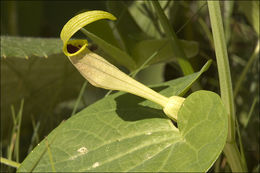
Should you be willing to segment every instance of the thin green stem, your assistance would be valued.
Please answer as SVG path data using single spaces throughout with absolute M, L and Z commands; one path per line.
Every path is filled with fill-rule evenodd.
M 75 114 L 81 99 L 82 99 L 82 97 L 84 93 L 87 83 L 87 81 L 85 81 L 82 86 L 78 97 L 74 106 L 71 116 Z
M 180 44 L 176 34 L 169 22 L 169 21 L 163 11 L 158 1 L 151 1 L 158 15 L 159 20 L 165 32 L 166 36 L 170 38 L 170 43 L 174 52 L 175 52 L 177 56 L 177 60 L 182 70 L 184 75 L 187 75 L 193 73 L 194 71 L 185 54 L 183 49 Z
M 222 100 L 227 110 L 228 114 L 228 131 L 227 140 L 226 144 L 224 148 L 224 152 L 227 158 L 229 164 L 233 172 L 245 172 L 247 171 L 242 162 L 240 153 L 235 142 L 235 110 L 234 105 L 232 85 L 228 57 L 226 43 L 225 39 L 222 19 L 221 14 L 219 1 L 212 1 L 208 0 L 208 6 L 211 24 L 216 55 L 218 69 L 220 89 L 221 95 Z
M 234 93 L 234 97 L 235 99 L 237 95 L 239 91 L 239 90 L 241 87 L 241 85 L 245 78 L 247 73 L 252 65 L 255 59 L 259 57 L 259 50 L 260 44 L 260 40 L 258 40 L 255 48 L 253 53 L 249 59 L 249 60 L 246 65 L 241 74 L 235 85 Z
M 18 120 L 17 125 L 17 134 L 16 138 L 15 147 L 16 161 L 19 162 L 19 152 L 20 146 L 19 148 L 20 144 L 19 146 L 20 140 L 20 134 L 21 126 L 22 116 L 24 101 L 24 99 L 22 99 L 19 111 L 17 117 L 17 122 Z
M 235 138 L 235 130 L 234 125 L 235 123 L 234 118 L 235 120 L 234 113 L 234 107 L 233 96 L 231 78 L 228 57 L 226 45 L 223 26 L 220 9 L 218 1 L 208 1 L 208 5 L 211 23 L 213 35 L 215 50 L 218 69 L 221 97 L 228 112 L 229 116 L 229 130 L 228 141 L 233 141 Z
M 58 134 L 54 134 L 54 136 L 50 139 L 48 139 L 48 141 L 51 141 L 45 144 L 48 144 L 47 147 L 46 147 L 35 157 L 33 162 L 28 166 L 30 167 L 27 167 L 28 172 L 33 172 L 36 167 L 40 161 L 43 157 L 46 152 L 49 152 L 47 151 L 49 146 L 53 143 L 56 138 L 56 135 Z M 43 139 L 47 141 L 47 139 L 48 138 Z
M 11 160 L 5 159 L 7 158 L 0 157 L 0 162 L 3 164 L 10 166 L 14 168 L 18 168 L 21 164 L 17 162 Z
M 214 43 L 213 38 L 211 32 L 206 23 L 207 22 L 203 22 L 205 21 L 200 17 L 198 20 L 199 23 L 201 27 L 204 32 L 204 33 L 207 37 L 209 41 L 212 48 L 214 49 Z
M 245 124 L 244 128 L 247 128 L 249 122 L 252 116 L 253 112 L 253 111 L 258 100 L 258 99 L 259 98 L 255 97 L 251 106 L 250 111 L 249 111 L 247 120 Z
M 168 42 L 169 41 L 165 42 L 162 46 L 157 49 L 157 51 L 156 51 L 148 58 L 146 60 L 137 70 L 133 71 L 130 75 L 131 77 L 135 78 L 135 77 L 140 71 L 144 69 L 147 64 L 157 55 L 158 55 L 158 54 L 161 50 Z
M 206 1 L 204 4 L 200 6 L 198 10 L 185 22 L 176 32 L 177 35 L 186 25 L 192 21 L 192 19 L 193 19 L 198 15 L 202 8 L 206 6 L 207 5 Z

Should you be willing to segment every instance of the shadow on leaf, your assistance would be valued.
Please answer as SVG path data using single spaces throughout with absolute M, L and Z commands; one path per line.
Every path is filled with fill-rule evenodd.
M 120 117 L 121 118 L 126 121 L 136 121 L 145 119 L 158 118 L 167 118 L 161 109 L 157 109 L 147 106 L 146 106 L 139 104 L 143 102 L 146 100 L 142 98 L 131 94 L 124 94 L 119 96 L 114 100 L 117 102 L 117 106 L 116 111 L 117 113 Z

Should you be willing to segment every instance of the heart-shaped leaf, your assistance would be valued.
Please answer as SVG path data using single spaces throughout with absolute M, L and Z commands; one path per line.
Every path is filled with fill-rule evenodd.
M 204 172 L 208 170 L 220 154 L 224 146 L 227 133 L 227 114 L 219 96 L 213 92 L 205 91 L 199 91 L 190 95 L 185 101 L 178 115 L 178 128 L 165 116 L 159 106 L 149 101 L 136 96 L 120 92 L 107 97 L 88 107 L 62 124 L 50 133 L 50 135 L 37 146 L 24 161 L 18 170 L 20 172 L 37 171 L 44 172 L 55 171 L 62 172 L 67 171 L 72 172 L 77 171 L 84 172 L 93 171 L 98 172 L 110 171 L 108 172 L 125 171 L 168 171 L 172 172 L 189 171 Z M 183 84 L 178 87 L 168 87 L 164 86 L 153 88 L 166 96 L 182 93 L 180 88 L 184 88 Z M 184 82 L 186 77 L 174 81 L 168 82 L 173 86 Z
M 62 53 L 62 42 L 60 39 L 54 38 L 43 38 L 23 37 L 25 38 L 19 37 L 1 36 L 1 57 L 6 58 L 12 57 L 29 59 L 30 57 L 34 56 L 39 57 L 43 57 L 47 58 L 52 55 Z

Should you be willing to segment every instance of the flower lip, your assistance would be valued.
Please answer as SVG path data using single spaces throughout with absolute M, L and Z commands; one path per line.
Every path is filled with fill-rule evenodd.
M 104 11 L 99 10 L 95 10 L 93 11 L 89 11 L 79 14 L 75 16 L 66 23 L 62 29 L 61 34 L 60 32 L 60 37 L 64 44 L 65 46 L 70 39 L 73 35 L 83 27 L 89 24 L 98 20 L 105 19 L 116 20 L 116 17 L 109 13 Z

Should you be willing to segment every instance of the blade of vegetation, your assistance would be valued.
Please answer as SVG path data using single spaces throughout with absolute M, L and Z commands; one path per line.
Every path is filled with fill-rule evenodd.
M 31 142 L 29 147 L 28 148 L 28 149 L 27 153 L 29 154 L 33 148 L 34 144 L 37 143 L 35 144 L 39 143 L 39 136 L 38 132 L 39 134 L 40 121 L 37 122 L 37 124 L 35 124 L 35 121 L 33 117 L 32 118 L 33 133 L 33 134 L 31 138 Z
M 201 27 L 203 30 L 208 39 L 210 44 L 213 50 L 214 48 L 214 43 L 212 34 L 210 30 L 204 20 L 200 17 L 198 20 L 198 21 L 201 26 Z
M 19 111 L 17 117 L 17 124 L 16 128 L 17 130 L 15 143 L 15 147 L 14 152 L 15 150 L 16 161 L 19 162 L 20 145 L 20 136 L 21 126 L 23 111 L 24 99 L 22 99 Z
M 0 158 L 0 163 L 10 166 L 14 168 L 19 168 L 19 167 L 21 164 L 17 162 L 11 160 L 1 157 Z
M 229 126 L 227 142 L 224 151 L 233 172 L 245 172 L 246 170 L 243 166 L 237 146 L 235 142 L 235 113 L 234 108 L 233 93 L 230 73 L 228 57 L 225 38 L 224 35 L 223 23 L 222 21 L 219 2 L 217 1 L 208 1 L 208 6 L 213 35 L 215 49 L 218 69 L 220 89 L 221 93 L 221 97 L 226 108 L 228 112 L 229 120 Z
M 221 152 L 225 144 L 227 133 L 227 116 L 220 98 L 214 93 L 207 91 L 199 91 L 191 95 L 186 99 L 185 104 L 180 111 L 180 119 L 178 123 L 179 130 L 167 119 L 158 105 L 133 95 L 120 92 L 109 96 L 88 107 L 59 126 L 48 135 L 47 139 L 54 139 L 49 146 L 52 152 L 53 159 L 53 163 L 57 172 L 64 170 L 86 172 L 92 171 L 99 172 L 107 171 L 112 172 L 154 171 L 159 172 L 178 172 L 182 171 L 187 172 L 205 172 L 210 168 Z M 46 148 L 44 139 L 30 154 L 25 160 L 19 168 L 17 172 L 27 172 L 34 165 L 33 171 L 53 171 Z M 158 85 L 154 89 L 167 96 L 176 95 L 180 94 L 189 82 L 193 80 L 199 73 L 194 74 Z
M 177 58 L 177 60 L 182 70 L 184 75 L 187 75 L 193 73 L 194 71 L 185 54 L 184 51 L 179 42 L 176 34 L 172 28 L 160 5 L 158 1 L 151 1 L 158 15 L 159 20 L 168 38 L 169 36 L 170 40 L 170 43 L 174 52 L 176 52 Z
M 192 86 L 198 79 L 202 74 L 203 73 L 208 70 L 208 69 L 210 66 L 212 62 L 212 60 L 208 60 L 206 63 L 201 69 L 198 73 L 199 75 L 190 82 L 183 90 L 180 94 L 180 96 L 183 96 Z
M 137 62 L 138 66 L 139 66 L 145 62 L 154 52 L 158 51 L 157 56 L 156 54 L 153 60 L 149 62 L 149 64 L 153 64 L 161 62 L 167 62 L 172 61 L 175 59 L 173 58 L 178 58 L 178 54 L 173 50 L 171 45 L 170 44 L 171 40 L 169 39 L 151 39 L 147 40 L 144 40 L 137 43 L 133 49 L 133 55 L 137 60 Z M 184 49 L 185 51 L 185 55 L 189 58 L 196 56 L 198 54 L 199 48 L 198 43 L 194 41 L 179 40 L 179 42 Z
M 234 139 L 235 130 L 234 125 L 235 120 L 233 96 L 231 79 L 229 65 L 228 57 L 225 39 L 224 34 L 223 26 L 220 9 L 219 4 L 219 2 L 208 1 L 208 5 L 211 23 L 215 49 L 217 62 L 219 77 L 220 88 L 221 94 L 222 99 L 228 111 L 230 121 L 229 128 L 229 133 L 228 140 L 231 141 Z
M 27 37 L 23 38 L 21 37 L 17 37 L 1 36 L 1 57 L 5 58 L 12 57 L 23 58 L 27 59 L 32 56 L 43 57 L 47 58 L 51 55 L 61 53 L 62 51 L 62 41 L 59 39 L 33 38 Z
M 137 69 L 132 73 L 129 75 L 134 78 L 135 78 L 135 77 L 141 70 L 145 68 L 146 64 L 147 66 L 149 62 L 153 59 L 154 59 L 155 56 L 159 54 L 158 53 L 161 49 L 163 47 L 160 48 L 156 51 L 150 56 L 148 57 L 150 58 L 146 59 L 146 61 Z

